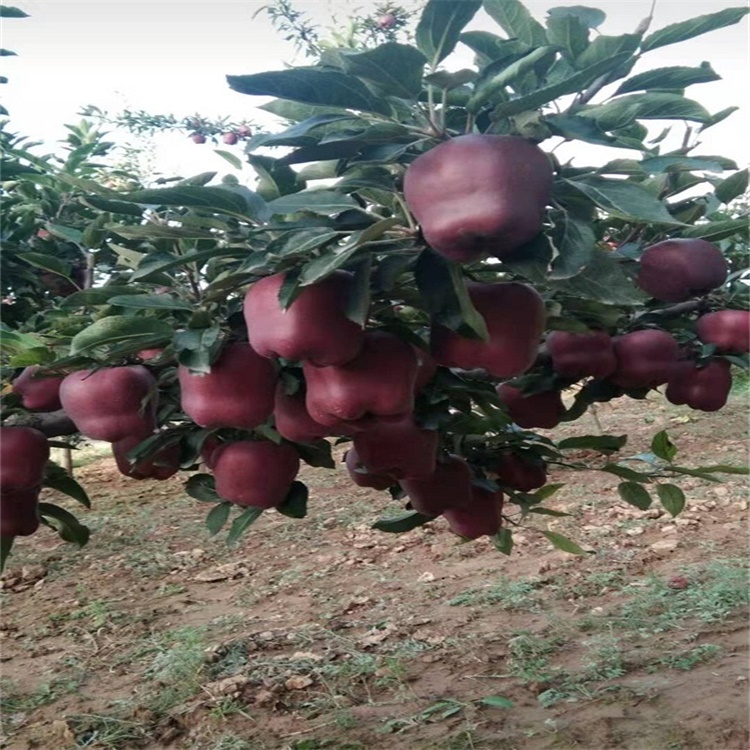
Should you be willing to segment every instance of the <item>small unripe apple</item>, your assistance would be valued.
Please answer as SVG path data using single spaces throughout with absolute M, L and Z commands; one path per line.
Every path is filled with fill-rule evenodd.
M 241 506 L 250 506 L 266 509 L 279 506 L 285 499 L 299 470 L 300 460 L 295 448 L 289 443 L 276 444 L 269 441 L 241 441 L 229 443 L 225 443 L 215 450 L 212 456 L 214 474 L 217 494 L 224 499 Z
M 275 425 L 276 429 L 282 437 L 293 442 L 309 442 L 333 435 L 332 429 L 313 420 L 307 411 L 304 394 L 300 393 L 290 394 L 285 393 L 283 384 L 279 383 L 276 390 L 274 412 Z
M 38 376 L 39 365 L 33 365 L 25 368 L 17 378 L 13 380 L 13 391 L 21 397 L 22 405 L 30 411 L 51 412 L 62 408 L 59 395 L 60 387 L 64 377 L 54 376 L 50 377 Z
M 222 135 L 222 140 L 224 144 L 231 145 L 235 145 L 238 141 L 238 134 L 234 132 L 227 132 Z
M 554 371 L 563 377 L 580 379 L 585 377 L 604 378 L 612 374 L 616 367 L 616 360 L 611 336 L 603 331 L 593 331 L 585 333 L 554 331 L 547 336 L 546 346 L 551 358 Z
M 29 489 L 37 487 L 42 483 L 50 452 L 46 436 L 36 429 L 19 426 L 2 426 L 0 430 L 0 489 L 3 493 Z
M 36 532 L 40 524 L 38 509 L 38 497 L 41 489 L 37 486 L 32 488 L 19 490 L 7 491 L 3 488 L 0 492 L 0 537 L 28 536 Z
M 648 247 L 641 257 L 637 279 L 638 286 L 655 299 L 666 302 L 681 302 L 693 296 L 702 295 L 724 284 L 728 271 L 728 264 L 721 250 L 713 244 L 701 239 L 669 239 Z
M 351 447 L 347 452 L 345 456 L 345 465 L 351 479 L 357 486 L 370 488 L 381 491 L 389 488 L 397 483 L 397 480 L 391 476 L 373 473 L 367 469 L 361 461 L 355 447 Z
M 547 481 L 546 465 L 543 460 L 512 451 L 502 451 L 498 457 L 496 464 L 492 467 L 492 471 L 496 474 L 498 483 L 521 492 L 528 493 L 545 485 Z
M 615 338 L 613 343 L 617 364 L 615 371 L 610 377 L 611 383 L 624 388 L 654 388 L 667 382 L 679 358 L 679 345 L 672 335 L 664 331 L 652 329 L 646 329 L 629 333 Z
M 668 382 L 665 394 L 667 400 L 676 405 L 686 405 L 693 409 L 708 412 L 718 411 L 725 406 L 732 386 L 732 379 L 729 362 L 722 359 L 717 359 L 711 361 L 703 367 L 697 367 L 693 361 L 681 361 L 677 363 Z
M 498 394 L 511 420 L 520 427 L 524 429 L 552 429 L 559 424 L 566 410 L 559 391 L 554 390 L 526 395 L 522 390 L 506 383 L 497 386 Z
M 485 536 L 493 536 L 501 530 L 502 525 L 503 493 L 472 485 L 471 492 L 471 503 L 464 508 L 447 509 L 442 514 L 448 523 L 451 531 L 464 538 L 473 540 Z
M 451 455 L 445 461 L 437 463 L 433 474 L 424 478 L 403 479 L 399 483 L 408 496 L 413 509 L 424 515 L 435 517 L 450 509 L 466 507 L 471 504 L 472 493 L 471 472 L 469 467 L 465 460 L 458 456 Z
M 700 317 L 696 324 L 696 331 L 701 341 L 706 344 L 715 344 L 717 352 L 741 354 L 750 351 L 750 311 L 744 310 L 727 309 L 709 313 Z
M 127 453 L 151 435 L 149 434 L 130 436 L 111 444 L 117 467 L 121 474 L 137 480 L 149 479 L 160 480 L 166 480 L 176 474 L 180 467 L 180 449 L 178 444 L 169 445 L 150 457 L 133 464 L 127 458 Z

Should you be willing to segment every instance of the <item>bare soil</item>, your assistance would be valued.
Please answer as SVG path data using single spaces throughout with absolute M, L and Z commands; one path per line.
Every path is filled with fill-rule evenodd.
M 674 520 L 656 504 L 646 512 L 626 505 L 616 495 L 617 478 L 596 471 L 553 470 L 549 481 L 567 483 L 546 505 L 572 515 L 560 518 L 539 516 L 517 534 L 512 556 L 498 554 L 487 539 L 463 544 L 440 521 L 401 536 L 370 530 L 370 522 L 401 509 L 386 494 L 352 487 L 344 471 L 304 470 L 311 492 L 310 513 L 296 521 L 268 511 L 234 547 L 208 534 L 201 522 L 210 507 L 184 495 L 181 476 L 162 483 L 122 478 L 108 457 L 77 471 L 92 496 L 93 509 L 76 511 L 95 533 L 88 547 L 76 552 L 47 530 L 18 543 L 3 580 L 2 663 L 4 717 L 1 747 L 15 750 L 87 748 L 198 748 L 202 750 L 515 749 L 743 750 L 748 747 L 747 481 L 738 475 L 719 485 L 691 477 L 682 485 L 688 496 L 687 510 Z M 656 396 L 645 401 L 602 406 L 598 414 L 606 433 L 631 435 L 618 459 L 648 450 L 652 434 L 668 428 L 684 466 L 729 463 L 747 465 L 745 397 L 736 397 L 722 413 L 707 415 L 673 407 Z M 537 528 L 564 533 L 595 554 L 577 557 L 553 549 Z M 590 416 L 555 433 L 584 434 L 594 429 Z

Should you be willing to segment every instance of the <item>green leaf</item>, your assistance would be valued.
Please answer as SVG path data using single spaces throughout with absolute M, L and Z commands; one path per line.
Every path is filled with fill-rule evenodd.
M 490 63 L 499 63 L 504 59 L 514 58 L 523 55 L 528 49 L 528 45 L 518 40 L 505 39 L 486 31 L 472 31 L 462 33 L 458 39 L 475 52 L 479 60 L 480 67 Z
M 254 218 L 257 212 L 253 212 L 247 199 L 241 194 L 234 191 L 219 187 L 195 186 L 186 185 L 172 188 L 142 190 L 120 195 L 121 200 L 150 205 L 179 206 L 198 208 L 241 217 Z
M 179 256 L 164 252 L 155 252 L 145 256 L 140 261 L 136 270 L 131 276 L 131 280 L 144 280 L 156 276 L 174 268 L 191 264 L 201 265 L 207 261 L 221 257 L 244 257 L 248 254 L 246 248 L 233 247 L 224 249 L 220 249 L 215 246 L 207 250 L 194 252 Z
M 663 46 L 686 40 L 714 30 L 736 24 L 750 11 L 748 7 L 738 7 L 734 8 L 727 8 L 716 13 L 700 16 L 684 21 L 671 24 L 647 36 L 641 44 L 641 49 L 645 52 Z
M 296 192 L 290 195 L 285 195 L 269 202 L 268 207 L 273 214 L 280 215 L 290 214 L 302 211 L 325 215 L 333 215 L 359 206 L 350 196 L 331 190 L 319 189 Z
M 560 441 L 556 444 L 560 450 L 569 450 L 590 449 L 605 454 L 616 452 L 620 450 L 627 442 L 628 436 L 624 435 L 619 436 L 607 435 L 595 436 L 589 435 L 567 438 Z
M 281 196 L 294 193 L 304 187 L 304 183 L 298 185 L 298 177 L 296 172 L 290 167 L 286 165 L 279 165 L 278 160 L 270 157 L 253 154 L 249 154 L 246 159 L 260 177 L 257 186 L 257 193 L 264 201 L 271 201 Z
M 423 525 L 433 520 L 430 516 L 423 515 L 415 511 L 409 511 L 398 515 L 381 519 L 372 524 L 371 528 L 381 531 L 391 533 L 402 533 L 407 532 Z
M 731 175 L 722 181 L 715 189 L 715 195 L 722 203 L 727 204 L 744 193 L 748 187 L 748 169 L 746 168 Z
M 231 503 L 224 501 L 216 504 L 208 513 L 205 520 L 205 525 L 212 536 L 220 532 L 228 520 L 230 512 L 232 507 Z
M 430 249 L 425 249 L 418 257 L 414 272 L 417 287 L 427 310 L 439 323 L 461 334 L 488 341 L 489 335 L 485 320 L 474 306 L 470 298 L 460 266 L 445 259 Z
M 428 62 L 426 58 L 418 49 L 411 46 L 393 42 L 389 42 L 364 52 L 352 53 L 346 52 L 340 55 L 346 72 L 375 85 L 381 95 L 393 96 L 405 99 L 416 99 L 421 91 L 424 65 Z
M 601 470 L 632 482 L 638 482 L 642 483 L 651 482 L 652 480 L 651 476 L 645 473 L 636 471 L 627 467 L 617 464 L 608 463 L 601 468 Z
M 598 35 L 576 60 L 576 67 L 583 69 L 592 65 L 610 61 L 608 74 L 613 80 L 617 72 L 626 61 L 630 60 L 638 47 L 641 39 L 640 34 L 625 34 L 617 36 Z
M 651 451 L 659 458 L 670 463 L 673 461 L 678 452 L 676 447 L 671 440 L 666 430 L 662 430 L 653 437 L 651 443 Z
M 657 493 L 660 501 L 665 510 L 674 518 L 681 513 L 685 505 L 685 495 L 681 488 L 675 485 L 668 483 L 657 485 Z
M 704 222 L 681 230 L 680 235 L 684 238 L 699 238 L 714 242 L 735 236 L 747 238 L 749 228 L 748 223 L 746 218 L 717 221 Z
M 560 6 L 551 8 L 547 11 L 549 18 L 554 19 L 570 16 L 576 18 L 590 28 L 596 28 L 602 24 L 606 18 L 605 12 L 597 8 L 575 5 L 577 6 Z
M 588 553 L 576 543 L 567 537 L 561 534 L 547 530 L 540 530 L 543 535 L 551 542 L 554 547 L 568 553 L 578 555 L 586 555 Z
M 42 253 L 30 252 L 16 254 L 16 257 L 24 261 L 37 268 L 54 273 L 72 282 L 70 276 L 71 272 L 70 265 L 66 262 L 54 256 Z
M 652 500 L 647 490 L 640 484 L 636 482 L 628 482 L 623 482 L 618 485 L 618 493 L 623 500 L 641 510 L 646 510 L 650 507 Z
M 554 228 L 549 235 L 551 242 L 557 252 L 551 264 L 550 271 L 550 278 L 557 280 L 571 278 L 581 272 L 592 259 L 596 249 L 596 238 L 591 224 L 575 218 L 569 214 L 560 212 L 553 217 Z
M 613 130 L 624 128 L 641 119 L 660 119 L 689 120 L 704 123 L 710 119 L 710 113 L 700 104 L 679 94 L 660 92 L 645 92 L 625 95 L 602 104 L 589 107 L 582 113 L 595 120 L 599 126 L 606 130 Z
M 539 507 L 533 507 L 528 509 L 528 513 L 542 515 L 553 517 L 567 517 L 572 515 L 568 513 L 547 508 Z
M 295 447 L 301 459 L 310 466 L 315 467 L 334 469 L 336 464 L 332 454 L 331 443 L 326 440 L 323 439 L 312 442 L 306 443 L 295 443 Z
M 511 700 L 502 696 L 491 695 L 478 699 L 478 704 L 490 707 L 501 708 L 513 708 L 514 704 Z
M 493 20 L 501 26 L 508 36 L 517 38 L 532 48 L 544 45 L 547 41 L 544 27 L 534 19 L 528 9 L 518 0 L 484 0 L 483 6 L 485 11 Z
M 103 346 L 117 344 L 128 344 L 131 349 L 136 350 L 167 343 L 173 335 L 173 327 L 167 322 L 153 318 L 140 318 L 121 316 L 110 316 L 99 320 L 88 326 L 73 337 L 70 347 L 70 354 L 91 354 L 94 349 Z
M 238 76 L 230 75 L 226 77 L 230 88 L 244 94 L 260 96 L 270 96 L 306 104 L 345 108 L 388 115 L 390 111 L 388 104 L 380 98 L 376 96 L 357 78 L 338 71 L 313 68 L 294 68 L 285 70 Z
M 54 489 L 74 499 L 89 509 L 92 506 L 90 500 L 84 488 L 61 467 L 50 461 L 45 468 L 45 473 L 43 481 L 43 486 Z
M 744 466 L 736 466 L 725 464 L 721 464 L 719 465 L 713 465 L 704 467 L 700 467 L 700 471 L 714 473 L 726 473 L 738 475 L 750 475 L 750 467 Z
M 236 542 L 248 528 L 251 525 L 260 517 L 264 509 L 255 507 L 246 507 L 235 519 L 232 523 L 227 538 L 227 544 L 232 544 Z
M 4 5 L 0 5 L 0 18 L 24 18 L 29 17 L 29 15 L 17 7 Z
M 665 90 L 682 89 L 695 84 L 715 81 L 722 79 L 708 63 L 703 63 L 698 67 L 673 66 L 655 69 L 638 74 L 624 81 L 618 88 L 614 96 L 635 91 L 660 89 Z
M 313 145 L 317 140 L 316 136 L 306 137 L 313 131 L 324 126 L 343 121 L 351 121 L 360 122 L 359 118 L 352 114 L 339 112 L 333 113 L 316 115 L 303 120 L 278 133 L 262 134 L 253 137 L 247 145 L 247 150 L 252 151 L 259 147 L 278 146 L 290 146 Z
M 587 118 L 573 115 L 549 115 L 544 118 L 545 124 L 550 128 L 553 134 L 572 140 L 580 140 L 591 144 L 610 146 L 616 141 L 616 137 L 606 133 L 593 121 Z
M 452 52 L 458 42 L 461 31 L 472 19 L 476 13 L 482 6 L 481 0 L 464 0 L 460 2 L 446 2 L 446 0 L 429 0 L 424 7 L 415 31 L 415 39 L 417 46 L 427 57 L 430 68 L 434 68 L 448 55 Z
M 649 174 L 658 174 L 666 172 L 678 172 L 701 171 L 720 172 L 730 169 L 738 168 L 735 163 L 722 157 L 694 157 L 669 154 L 667 155 L 643 159 L 639 164 L 643 171 Z
M 220 327 L 216 325 L 205 328 L 189 328 L 175 332 L 172 341 L 177 357 L 178 364 L 188 368 L 191 373 L 198 374 L 205 374 L 210 372 L 210 366 L 218 357 L 223 341 Z
M 354 276 L 354 283 L 346 302 L 345 310 L 347 318 L 364 328 L 368 319 L 371 305 L 371 293 L 370 284 L 372 272 L 372 254 L 368 255 L 357 262 L 352 269 Z
M 547 22 L 547 38 L 550 44 L 560 47 L 568 58 L 574 60 L 588 47 L 589 26 L 574 14 L 554 14 L 550 12 Z
M 305 518 L 307 514 L 307 505 L 309 492 L 307 486 L 302 482 L 294 480 L 289 491 L 281 505 L 276 508 L 278 512 L 290 518 L 299 519 Z
M 574 277 L 555 282 L 551 285 L 557 291 L 575 297 L 580 297 L 586 300 L 592 300 L 609 305 L 631 305 L 645 302 L 645 296 L 633 283 L 623 269 L 622 265 L 608 252 L 597 249 L 594 253 L 591 260 L 583 271 Z
M 40 502 L 38 507 L 40 515 L 46 523 L 55 529 L 64 541 L 75 544 L 80 548 L 86 545 L 90 536 L 90 530 L 85 525 L 81 524 L 73 514 L 66 510 L 56 505 L 45 502 Z
M 184 485 L 185 492 L 191 497 L 201 502 L 216 503 L 224 502 L 216 492 L 214 478 L 211 474 L 199 473 L 191 476 Z
M 116 295 L 108 299 L 108 304 L 139 309 L 189 310 L 193 310 L 194 306 L 173 297 L 167 294 L 156 294 L 150 295 L 146 294 L 136 295 L 127 295 Z
M 495 548 L 496 549 L 503 554 L 510 556 L 514 546 L 514 542 L 511 528 L 505 527 L 492 537 L 492 541 Z

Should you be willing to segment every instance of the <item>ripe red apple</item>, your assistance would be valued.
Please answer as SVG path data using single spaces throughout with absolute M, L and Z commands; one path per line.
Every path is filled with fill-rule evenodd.
M 237 134 L 241 137 L 244 138 L 251 136 L 252 134 L 251 128 L 247 125 L 241 123 L 236 129 Z
M 227 132 L 222 135 L 222 140 L 224 144 L 231 145 L 235 145 L 238 141 L 238 134 L 234 132 Z
M 115 442 L 134 434 L 142 434 L 153 431 L 155 427 L 155 417 L 157 402 L 156 381 L 149 371 L 141 365 L 110 367 L 95 370 L 83 370 L 72 373 L 64 378 L 60 388 L 60 398 L 63 408 L 81 434 L 91 439 Z
M 23 406 L 30 411 L 51 412 L 62 408 L 59 395 L 60 388 L 63 378 L 56 376 L 49 377 L 37 376 L 40 366 L 34 365 L 25 368 L 17 378 L 12 381 L 13 391 L 20 396 Z
M 374 416 L 385 417 L 407 414 L 413 410 L 415 385 L 418 367 L 416 355 L 412 346 L 393 334 L 380 331 L 370 331 L 365 334 L 363 350 L 353 359 L 342 366 L 317 367 L 307 362 L 303 362 L 303 370 L 307 385 L 306 404 L 309 414 L 316 422 L 335 427 L 341 422 L 354 422 Z
M 506 383 L 497 386 L 497 391 L 508 415 L 513 422 L 523 429 L 532 429 L 536 428 L 549 429 L 556 427 L 560 422 L 566 410 L 559 391 L 554 390 L 525 395 L 522 390 Z
M 431 332 L 431 352 L 437 363 L 447 367 L 466 369 L 482 368 L 498 378 L 514 377 L 524 372 L 533 365 L 542 336 L 546 317 L 543 299 L 534 289 L 526 285 L 513 282 L 491 283 L 468 282 L 467 286 L 472 302 L 485 321 L 489 332 L 489 341 L 466 338 L 439 324 L 433 324 Z
M 34 533 L 39 528 L 40 522 L 38 511 L 38 497 L 41 489 L 37 486 L 29 489 L 6 491 L 0 491 L 0 537 L 28 536 Z
M 553 171 L 547 155 L 534 144 L 520 137 L 484 134 L 470 134 L 451 138 L 421 155 L 408 166 L 404 180 L 404 194 L 407 205 L 421 227 L 425 240 L 438 253 L 456 262 L 468 262 L 480 259 L 488 255 L 505 256 L 533 239 L 541 230 L 545 209 L 549 201 L 553 179 Z
M 300 460 L 295 448 L 288 443 L 276 444 L 269 441 L 240 441 L 222 444 L 212 455 L 217 494 L 222 498 L 241 506 L 249 506 L 267 509 L 276 507 L 283 502 L 299 470 Z
M 645 387 L 654 388 L 667 382 L 679 357 L 679 345 L 672 335 L 664 331 L 652 329 L 646 329 L 629 333 L 615 338 L 613 343 L 618 366 L 610 377 L 611 382 L 623 388 L 638 388 Z
M 709 313 L 700 317 L 696 324 L 696 331 L 701 341 L 706 344 L 715 344 L 717 352 L 741 354 L 750 351 L 750 312 L 745 310 L 727 309 Z
M 266 357 L 279 357 L 296 361 L 306 360 L 317 366 L 327 366 L 343 364 L 353 359 L 363 349 L 364 329 L 346 317 L 345 305 L 353 283 L 353 275 L 344 271 L 337 271 L 320 282 L 306 287 L 285 311 L 277 300 L 285 277 L 283 273 L 266 277 L 251 285 L 245 297 L 244 312 L 250 343 L 259 354 Z
M 112 450 L 119 472 L 124 475 L 139 480 L 148 479 L 165 480 L 176 474 L 180 467 L 180 448 L 178 444 L 170 445 L 159 451 L 153 456 L 133 464 L 126 458 L 127 453 L 149 437 L 150 434 L 129 436 L 112 444 Z
M 659 301 L 670 302 L 681 302 L 693 296 L 702 295 L 724 284 L 728 271 L 728 264 L 721 250 L 713 244 L 701 239 L 668 239 L 646 248 L 641 258 L 636 282 L 641 289 Z
M 471 503 L 464 508 L 446 509 L 443 514 L 452 532 L 464 538 L 473 540 L 483 536 L 493 536 L 501 530 L 502 524 L 503 494 L 473 485 L 471 491 Z
M 551 358 L 554 371 L 563 377 L 580 379 L 585 377 L 606 378 L 616 369 L 616 360 L 611 336 L 604 331 L 594 331 L 583 333 L 553 331 L 547 337 L 546 346 Z
M 703 367 L 697 367 L 693 361 L 681 361 L 677 363 L 668 382 L 665 393 L 667 400 L 676 405 L 686 405 L 693 409 L 709 412 L 717 411 L 725 406 L 732 384 L 732 379 L 729 362 L 722 359 L 716 359 L 711 361 Z
M 383 30 L 389 30 L 394 28 L 397 23 L 397 19 L 395 15 L 391 13 L 386 13 L 380 17 L 377 21 L 377 25 L 378 29 Z
M 304 394 L 299 392 L 290 395 L 285 393 L 283 384 L 279 383 L 276 390 L 274 412 L 275 425 L 276 429 L 284 438 L 293 442 L 309 442 L 333 435 L 331 428 L 315 422 L 309 414 L 306 407 Z
M 197 425 L 207 428 L 232 427 L 239 429 L 253 429 L 264 423 L 273 411 L 277 376 L 273 363 L 257 354 L 249 344 L 240 342 L 228 345 L 211 367 L 211 371 L 206 374 L 194 374 L 181 364 L 178 369 L 182 409 Z
M 355 435 L 353 441 L 358 457 L 370 472 L 377 475 L 387 475 L 398 478 L 417 478 L 430 476 L 435 470 L 439 434 L 434 430 L 421 429 L 414 422 L 413 415 L 409 414 L 398 420 L 377 420 L 364 431 Z
M 47 439 L 44 434 L 33 428 L 17 426 L 2 426 L 0 430 L 0 489 L 2 493 L 28 490 L 40 486 L 43 480 L 46 466 L 50 453 Z
M 389 488 L 397 483 L 397 480 L 392 476 L 373 473 L 368 470 L 361 461 L 355 447 L 351 447 L 345 454 L 345 465 L 351 479 L 357 486 L 370 488 L 381 491 Z
M 528 493 L 545 485 L 547 481 L 546 463 L 541 459 L 512 451 L 502 451 L 499 455 L 496 463 L 491 470 L 496 474 L 498 483 L 521 492 Z
M 190 137 L 192 141 L 196 144 L 204 144 L 206 141 L 206 136 L 200 133 L 193 133 Z
M 469 467 L 465 460 L 458 456 L 452 455 L 445 461 L 437 463 L 434 473 L 428 477 L 422 478 L 403 479 L 398 483 L 408 495 L 412 508 L 423 515 L 436 517 L 448 509 L 463 508 L 471 504 L 472 493 L 471 472 Z

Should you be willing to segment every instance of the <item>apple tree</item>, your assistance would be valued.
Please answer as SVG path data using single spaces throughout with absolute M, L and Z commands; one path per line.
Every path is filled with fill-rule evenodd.
M 390 492 L 404 512 L 375 522 L 379 530 L 404 533 L 441 515 L 461 538 L 491 536 L 500 552 L 511 553 L 513 528 L 529 523 L 561 550 L 582 553 L 576 542 L 546 528 L 543 516 L 561 515 L 544 504 L 560 486 L 547 484 L 547 467 L 589 468 L 573 451 L 599 454 L 592 467 L 612 475 L 622 500 L 644 510 L 656 499 L 674 516 L 685 506 L 681 477 L 717 478 L 742 466 L 683 467 L 667 432 L 654 435 L 650 453 L 625 456 L 626 435 L 584 434 L 555 440 L 554 427 L 579 419 L 597 404 L 620 398 L 640 399 L 660 387 L 671 402 L 711 412 L 725 405 L 736 368 L 746 368 L 750 322 L 747 301 L 747 215 L 729 208 L 747 189 L 748 173 L 726 157 L 698 152 L 700 134 L 733 112 L 710 113 L 685 90 L 719 79 L 710 65 L 632 70 L 651 51 L 741 21 L 748 9 L 730 8 L 651 31 L 648 20 L 630 34 L 600 34 L 604 12 L 582 6 L 552 8 L 540 22 L 517 0 L 428 0 L 418 18 L 412 44 L 390 39 L 362 48 L 323 46 L 310 65 L 226 78 L 234 92 L 271 99 L 259 107 L 280 120 L 277 129 L 247 137 L 244 160 L 258 177 L 251 187 L 213 173 L 144 187 L 43 166 L 11 144 L 5 154 L 18 171 L 3 187 L 11 211 L 31 205 L 40 229 L 81 251 L 91 283 L 77 283 L 62 251 L 39 260 L 40 231 L 11 239 L 11 262 L 48 270 L 81 288 L 55 297 L 32 316 L 11 311 L 24 298 L 12 275 L 3 355 L 9 382 L 3 397 L 2 476 L 4 544 L 38 526 L 37 511 L 68 540 L 85 541 L 85 530 L 71 514 L 36 502 L 44 481 L 88 502 L 83 489 L 48 468 L 42 437 L 61 434 L 46 408 L 58 405 L 80 435 L 110 442 L 120 471 L 136 479 L 164 479 L 184 469 L 187 494 L 211 505 L 206 524 L 216 534 L 231 520 L 228 539 L 234 540 L 267 509 L 302 518 L 307 511 L 308 489 L 296 478 L 301 462 L 334 469 L 333 444 L 346 443 L 346 469 L 355 484 Z M 561 144 L 615 147 L 625 155 L 593 168 L 557 157 Z M 474 52 L 474 66 L 455 71 L 449 56 L 460 45 Z M 37 200 L 34 195 L 60 183 L 69 187 L 62 204 Z M 482 7 L 495 24 L 493 30 L 464 30 Z M 653 119 L 668 126 L 656 135 L 647 126 Z M 688 133 L 670 147 L 677 125 Z

